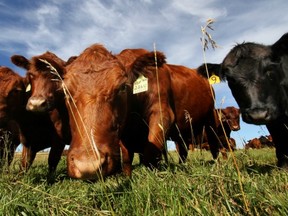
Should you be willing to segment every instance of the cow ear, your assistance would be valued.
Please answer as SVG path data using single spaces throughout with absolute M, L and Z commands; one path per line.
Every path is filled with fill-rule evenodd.
M 213 75 L 220 76 L 221 64 L 205 63 L 203 64 L 197 68 L 197 71 L 198 73 L 206 78 L 207 78 Z
M 224 59 L 222 65 L 226 67 L 235 67 L 237 64 L 239 60 L 240 57 L 241 59 L 241 56 L 245 55 L 245 51 L 244 46 L 242 48 L 241 45 L 238 45 L 234 47 L 227 55 Z
M 66 61 L 65 66 L 66 66 L 70 64 L 76 59 L 77 59 L 78 56 L 72 56 Z
M 284 55 L 288 55 L 288 33 L 285 34 L 277 41 L 271 46 L 272 52 L 275 58 L 275 54 L 276 55 L 277 55 L 276 57 L 280 57 Z
M 164 66 L 162 65 L 166 63 L 166 58 L 164 54 L 162 52 L 158 52 L 149 52 L 142 55 L 137 58 L 133 63 L 131 67 L 131 69 L 132 73 L 138 77 L 141 73 L 142 74 L 145 76 L 146 76 L 146 72 L 145 68 L 150 66 L 155 67 L 157 66 L 158 68 Z
M 27 60 L 24 56 L 18 55 L 14 55 L 10 57 L 12 58 L 11 59 L 12 63 L 19 67 L 23 68 L 27 70 L 29 70 L 30 63 L 28 59 Z

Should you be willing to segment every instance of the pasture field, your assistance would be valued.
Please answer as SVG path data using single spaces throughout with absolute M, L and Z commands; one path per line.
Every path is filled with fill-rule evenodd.
M 0 215 L 90 215 L 142 215 L 227 215 L 288 215 L 288 172 L 275 167 L 276 160 L 275 150 L 266 148 L 259 150 L 237 150 L 234 157 L 229 154 L 228 160 L 223 160 L 221 155 L 218 162 L 211 161 L 211 152 L 190 152 L 187 163 L 179 165 L 176 152 L 170 152 L 170 164 L 156 171 L 152 171 L 140 165 L 135 161 L 132 179 L 119 175 L 109 177 L 103 182 L 93 182 L 70 179 L 67 175 L 64 156 L 58 166 L 55 180 L 52 184 L 47 182 L 46 174 L 47 170 L 47 154 L 38 154 L 37 158 L 30 170 L 26 173 L 19 173 L 19 157 L 15 159 L 9 170 L 5 169 L 0 172 Z

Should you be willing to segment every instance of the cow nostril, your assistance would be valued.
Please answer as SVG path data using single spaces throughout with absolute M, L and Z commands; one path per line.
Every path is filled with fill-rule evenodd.
M 265 120 L 269 118 L 269 113 L 267 109 L 257 108 L 253 109 L 247 110 L 247 115 L 250 119 L 254 121 Z
M 40 98 L 30 98 L 27 104 L 26 109 L 30 111 L 44 110 L 48 108 L 48 104 L 47 100 Z

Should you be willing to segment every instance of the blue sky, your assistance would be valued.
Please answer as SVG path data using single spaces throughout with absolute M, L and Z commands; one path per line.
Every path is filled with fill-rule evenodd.
M 245 41 L 267 44 L 272 44 L 288 30 L 288 5 L 287 0 L 252 0 L 232 1 L 220 0 L 124 0 L 44 0 L 0 0 L 0 64 L 10 67 L 22 75 L 24 72 L 10 63 L 10 55 L 19 54 L 29 57 L 40 54 L 48 50 L 53 52 L 65 60 L 73 55 L 77 55 L 88 46 L 94 43 L 101 43 L 115 54 L 126 48 L 145 48 L 152 51 L 154 42 L 157 49 L 166 53 L 168 63 L 184 65 L 190 67 L 196 67 L 204 63 L 204 58 L 200 38 L 202 37 L 201 26 L 205 26 L 207 19 L 211 18 L 216 21 L 213 25 L 214 31 L 208 31 L 219 46 L 215 51 L 211 48 L 205 52 L 207 62 L 220 63 L 232 47 L 237 43 L 241 43 Z M 240 148 L 243 144 L 242 140 L 248 140 L 268 133 L 266 127 L 262 126 L 248 125 L 241 121 L 241 131 L 231 133 Z M 226 83 L 214 85 L 216 96 L 216 107 L 237 106 Z

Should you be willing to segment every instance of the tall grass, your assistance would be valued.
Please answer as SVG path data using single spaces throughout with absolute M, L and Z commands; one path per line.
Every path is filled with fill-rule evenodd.
M 29 172 L 19 175 L 16 166 L 8 173 L 4 172 L 0 173 L 0 215 L 135 215 L 247 215 L 238 180 L 238 176 L 231 157 L 218 163 L 209 160 L 211 157 L 210 152 L 189 152 L 187 163 L 180 165 L 172 161 L 168 167 L 152 171 L 138 164 L 137 159 L 134 163 L 133 177 L 131 179 L 121 175 L 108 177 L 105 181 L 93 182 L 73 180 L 66 175 L 66 161 L 64 156 L 57 169 L 55 184 L 51 185 L 47 182 L 46 177 L 47 164 L 45 155 L 38 155 Z M 288 215 L 288 173 L 275 167 L 275 149 L 262 149 L 260 150 L 239 150 L 234 153 L 241 173 L 243 187 L 249 207 L 249 213 L 253 215 Z M 171 157 L 178 158 L 177 152 L 170 152 Z M 19 162 L 16 156 L 14 164 Z
M 137 166 L 138 160 L 134 165 L 133 178 L 130 179 L 121 175 L 109 177 L 104 181 L 93 182 L 72 180 L 67 175 L 65 157 L 60 161 L 55 178 L 55 182 L 52 186 L 46 179 L 47 163 L 47 154 L 38 154 L 36 160 L 30 170 L 25 173 L 19 173 L 20 156 L 16 157 L 9 170 L 3 169 L 0 173 L 0 189 L 1 193 L 0 204 L 0 215 L 136 215 L 244 215 L 248 214 L 257 215 L 287 215 L 288 211 L 288 173 L 275 167 L 275 154 L 274 149 L 263 149 L 261 150 L 239 150 L 231 158 L 231 154 L 227 161 L 214 162 L 209 160 L 211 157 L 210 152 L 190 152 L 187 163 L 180 165 L 176 163 L 178 156 L 177 152 L 170 152 L 171 162 L 168 167 L 163 166 L 159 171 L 152 171 L 142 166 Z M 241 187 L 239 183 L 239 174 L 235 169 L 233 160 L 237 162 L 238 168 L 241 173 Z M 245 193 L 245 200 L 241 195 Z M 247 209 L 245 202 L 249 204 Z

